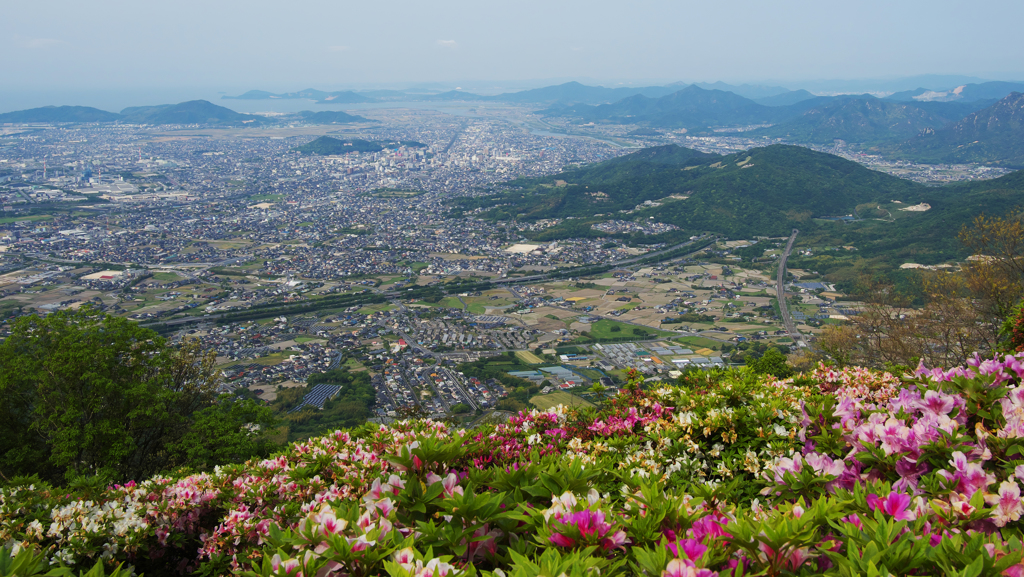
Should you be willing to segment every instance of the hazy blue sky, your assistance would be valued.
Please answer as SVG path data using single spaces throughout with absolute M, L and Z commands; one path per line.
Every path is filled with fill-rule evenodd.
M 1024 0 L 844 0 L 677 1 L 599 0 L 575 1 L 542 0 L 324 1 L 117 0 L 67 1 L 34 0 L 5 2 L 0 43 L 0 91 L 133 90 L 192 87 L 233 91 L 252 88 L 275 90 L 434 81 L 502 81 L 579 78 L 607 83 L 635 81 L 791 81 L 828 78 L 876 78 L 933 73 L 961 74 L 1000 79 L 1024 79 L 1020 26 L 1024 19 Z

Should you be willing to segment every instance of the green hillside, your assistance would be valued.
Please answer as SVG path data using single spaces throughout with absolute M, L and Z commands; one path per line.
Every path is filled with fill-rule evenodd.
M 868 169 L 845 159 L 800 147 L 776 145 L 727 156 L 710 155 L 671 145 L 644 150 L 596 165 L 542 179 L 515 181 L 523 188 L 492 196 L 457 201 L 463 210 L 494 205 L 484 216 L 500 220 L 553 218 L 650 220 L 674 224 L 690 231 L 709 231 L 736 237 L 788 234 L 790 228 L 812 225 L 816 217 L 851 214 L 859 204 L 898 197 L 914 200 L 927 191 L 926 187 Z M 659 206 L 637 208 L 646 201 L 659 202 Z
M 84 106 L 47 106 L 43 107 L 0 114 L 0 123 L 47 123 L 110 122 L 117 121 L 122 117 L 118 114 Z
M 350 139 L 342 140 L 326 136 L 322 136 L 306 144 L 292 149 L 304 154 L 325 155 L 338 155 L 353 152 L 378 152 L 387 148 L 396 148 L 402 146 L 410 148 L 421 148 L 427 145 L 413 141 L 400 141 L 378 142 L 359 139 Z
M 862 207 L 862 216 L 873 216 L 848 223 L 818 222 L 814 227 L 803 227 L 797 244 L 805 247 L 852 246 L 855 250 L 838 250 L 816 252 L 811 256 L 795 256 L 791 261 L 791 267 L 819 271 L 829 282 L 840 282 L 847 291 L 866 278 L 899 278 L 898 267 L 908 262 L 930 265 L 961 260 L 969 256 L 957 239 L 958 232 L 980 214 L 997 215 L 1006 214 L 1014 208 L 1024 207 L 1024 170 L 997 179 L 926 188 L 917 198 L 897 198 L 908 203 L 924 201 L 932 207 L 924 212 L 902 212 L 892 204 L 886 209 L 897 218 L 888 219 L 867 207 Z
M 297 114 L 303 121 L 316 124 L 341 124 L 363 122 L 372 122 L 364 117 L 353 115 L 340 111 L 321 111 L 317 112 L 307 111 L 302 111 Z
M 1024 93 L 1014 92 L 991 106 L 976 112 L 949 126 L 924 133 L 901 144 L 890 147 L 886 151 L 899 158 L 930 163 L 979 163 L 1016 168 L 1024 167 Z
M 196 100 L 170 105 L 165 105 L 127 108 L 121 111 L 123 121 L 136 124 L 205 124 L 229 126 L 255 126 L 269 123 L 263 117 L 239 113 L 224 107 L 216 105 L 204 100 Z

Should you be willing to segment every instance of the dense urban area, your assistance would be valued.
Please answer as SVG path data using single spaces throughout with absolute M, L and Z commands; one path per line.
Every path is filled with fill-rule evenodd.
M 629 127 L 558 126 L 516 109 L 462 116 L 426 110 L 380 109 L 363 112 L 371 121 L 345 126 L 292 125 L 269 128 L 213 128 L 195 125 L 0 125 L 0 311 L 8 325 L 18 316 L 91 306 L 152 328 L 174 342 L 192 338 L 216 353 L 222 392 L 261 399 L 283 414 L 330 409 L 344 387 L 322 374 L 371 384 L 375 394 L 363 417 L 384 421 L 412 412 L 473 421 L 528 407 L 591 402 L 595 395 L 614 393 L 632 368 L 647 376 L 677 376 L 686 369 L 738 363 L 773 346 L 785 353 L 805 343 L 782 323 L 773 271 L 787 238 L 720 239 L 695 230 L 682 245 L 624 243 L 622 234 L 654 235 L 679 228 L 673 225 L 618 216 L 592 227 L 606 235 L 532 243 L 526 234 L 559 224 L 561 220 L 492 222 L 468 214 L 450 216 L 450 199 L 500 188 L 511 179 L 557 174 L 566 168 L 610 159 L 649 145 L 674 143 L 709 152 L 730 153 L 776 141 L 735 132 L 693 138 L 681 131 L 629 137 Z M 793 270 L 787 298 L 796 330 L 812 335 L 822 324 L 856 315 L 858 306 L 810 271 Z M 918 166 L 865 155 L 838 142 L 824 150 L 886 172 L 929 182 L 990 177 L 1002 172 L 963 166 Z M 322 135 L 396 144 L 379 150 L 308 156 L 295 149 Z M 743 262 L 732 251 L 757 243 L 758 262 Z M 573 268 L 603 265 L 595 274 L 574 275 Z

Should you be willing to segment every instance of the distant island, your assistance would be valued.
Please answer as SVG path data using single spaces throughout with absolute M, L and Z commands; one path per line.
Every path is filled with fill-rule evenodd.
M 0 123 L 80 123 L 113 122 L 121 119 L 121 115 L 86 106 L 48 106 L 0 114 Z

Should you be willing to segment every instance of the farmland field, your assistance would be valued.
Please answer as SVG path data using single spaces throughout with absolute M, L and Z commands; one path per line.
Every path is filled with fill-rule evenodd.
M 515 354 L 518 358 L 524 362 L 531 364 L 542 364 L 546 361 L 536 356 L 534 353 L 527 351 L 516 351 Z
M 545 410 L 549 408 L 554 407 L 560 404 L 567 406 L 595 406 L 586 400 L 566 392 L 556 392 L 551 394 L 535 396 L 529 400 L 541 410 Z

